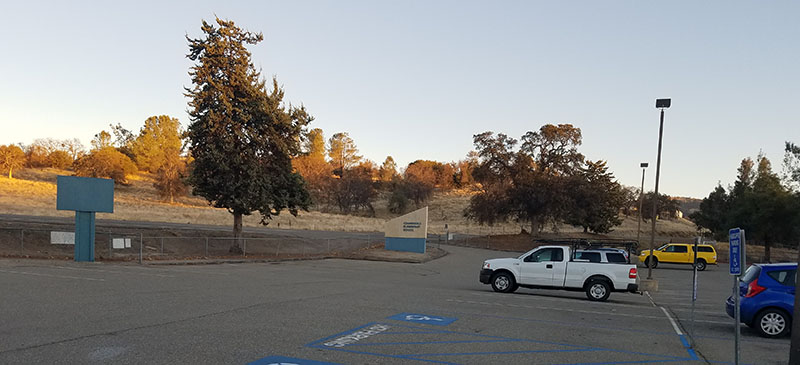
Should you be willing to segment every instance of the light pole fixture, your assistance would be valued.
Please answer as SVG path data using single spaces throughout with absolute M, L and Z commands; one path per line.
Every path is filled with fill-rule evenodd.
M 648 272 L 647 279 L 652 279 L 652 269 L 653 263 L 652 258 L 652 254 L 654 247 L 656 222 L 659 191 L 660 168 L 661 162 L 661 156 L 663 132 L 664 118 L 664 110 L 671 106 L 671 99 L 668 98 L 664 99 L 656 99 L 656 108 L 660 109 L 660 121 L 659 132 L 658 149 L 656 171 L 656 175 L 651 222 L 652 220 L 650 247 L 650 253 L 647 260 Z
M 640 243 L 641 223 L 643 218 L 642 210 L 643 206 L 644 188 L 645 174 L 645 170 L 650 165 L 646 162 L 643 162 L 639 165 L 642 169 L 642 174 L 640 194 L 639 205 L 638 211 L 639 215 L 637 230 L 637 244 L 641 244 Z

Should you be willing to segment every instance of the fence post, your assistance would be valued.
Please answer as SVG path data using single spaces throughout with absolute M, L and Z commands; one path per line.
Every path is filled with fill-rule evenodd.
M 281 243 L 281 241 L 278 241 L 278 244 L 276 250 L 276 257 L 279 257 L 279 251 Z
M 24 251 L 24 229 L 21 229 L 21 241 L 20 239 L 21 245 L 21 250 Z
M 208 255 L 208 238 L 206 235 L 205 240 L 205 256 L 207 259 Z
M 160 239 L 161 243 L 160 252 L 163 256 L 164 248 L 164 237 L 161 237 Z
M 245 237 L 243 240 L 243 257 L 246 257 L 246 248 L 247 240 Z
M 108 236 L 109 241 L 108 242 L 108 250 L 109 258 L 111 258 L 113 254 L 113 240 L 112 233 L 109 233 Z M 123 249 L 124 247 L 124 240 L 123 242 Z
M 140 241 L 139 260 L 139 264 L 142 264 L 143 257 L 143 235 L 144 234 L 140 233 Z
M 329 255 L 331 252 L 331 250 L 330 239 L 327 239 L 327 249 Z

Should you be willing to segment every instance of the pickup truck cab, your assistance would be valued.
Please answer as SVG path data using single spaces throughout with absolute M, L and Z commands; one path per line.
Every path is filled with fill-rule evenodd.
M 651 250 L 643 250 L 640 252 L 639 259 L 645 266 L 656 268 L 659 263 L 692 264 L 694 256 L 694 244 L 678 243 L 668 243 L 652 251 L 652 261 L 650 257 Z M 715 265 L 717 260 L 717 254 L 713 246 L 708 244 L 699 244 L 697 251 L 697 259 L 696 266 L 698 271 L 704 271 L 708 264 Z
M 486 260 L 480 273 L 480 283 L 491 284 L 493 291 L 507 293 L 515 291 L 520 287 L 529 288 L 556 289 L 578 291 L 585 291 L 588 298 L 594 301 L 606 301 L 612 291 L 625 292 L 638 292 L 637 271 L 635 264 L 609 262 L 605 260 L 598 262 L 591 262 L 587 259 L 576 258 L 575 252 L 568 246 L 540 246 L 517 257 Z

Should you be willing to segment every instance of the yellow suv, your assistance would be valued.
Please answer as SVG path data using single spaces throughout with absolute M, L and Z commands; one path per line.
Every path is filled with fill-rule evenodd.
M 652 251 L 652 262 L 650 262 L 650 250 L 642 250 L 639 255 L 639 260 L 646 265 L 650 265 L 653 269 L 660 263 L 668 263 L 691 264 L 694 256 L 694 244 L 668 243 Z M 715 265 L 717 260 L 717 255 L 714 247 L 708 244 L 700 244 L 697 249 L 697 259 L 696 266 L 699 271 L 705 270 L 707 264 Z

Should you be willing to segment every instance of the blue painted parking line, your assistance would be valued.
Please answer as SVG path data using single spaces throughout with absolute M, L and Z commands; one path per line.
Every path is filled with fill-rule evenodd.
M 694 349 L 691 346 L 685 336 L 685 335 L 681 334 L 679 336 L 682 343 L 687 352 L 693 360 L 699 360 L 699 358 L 696 353 Z
M 454 363 L 441 358 L 452 357 L 506 355 L 546 353 L 563 353 L 592 352 L 641 356 L 645 359 L 626 362 L 597 362 L 611 364 L 693 361 L 697 358 L 666 355 L 554 342 L 498 336 L 446 330 L 430 331 L 426 328 L 398 324 L 378 323 L 371 323 L 309 343 L 307 347 L 368 355 L 426 362 L 450 364 Z M 440 352 L 408 353 L 408 346 L 418 346 L 448 344 L 501 344 L 513 342 L 522 342 L 542 346 L 557 347 L 561 348 L 534 348 L 523 350 L 518 349 L 503 351 Z M 397 335 L 421 333 L 435 337 L 428 341 L 395 341 Z
M 312 360 L 305 359 L 293 358 L 282 356 L 270 356 L 249 363 L 248 365 L 336 365 L 333 363 L 327 362 L 323 362 Z
M 432 315 L 412 313 L 400 313 L 387 318 L 394 320 L 428 324 L 442 326 L 448 325 L 457 320 L 457 318 L 451 318 Z

